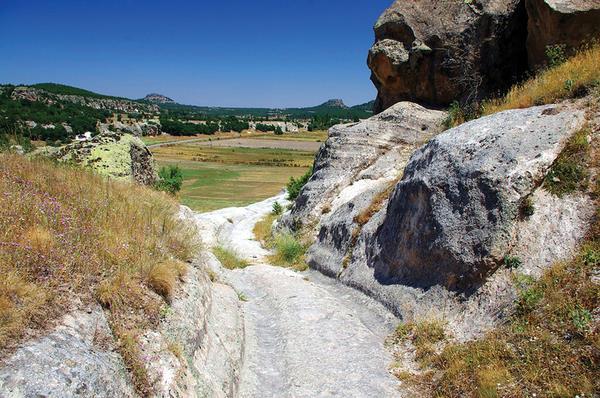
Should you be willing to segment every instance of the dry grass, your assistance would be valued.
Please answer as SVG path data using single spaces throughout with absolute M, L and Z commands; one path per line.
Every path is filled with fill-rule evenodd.
M 487 115 L 510 109 L 526 108 L 537 105 L 555 103 L 561 100 L 581 95 L 593 87 L 600 85 L 600 45 L 596 44 L 580 51 L 574 56 L 556 67 L 543 71 L 533 78 L 513 87 L 503 98 L 486 102 L 483 106 L 483 114 Z
M 274 214 L 269 213 L 258 222 L 254 225 L 253 232 L 256 240 L 260 242 L 262 246 L 267 247 L 272 245 L 273 241 L 273 235 L 272 231 L 273 223 L 277 220 L 278 216 Z
M 520 297 L 516 313 L 508 323 L 496 329 L 479 340 L 461 344 L 454 343 L 446 346 L 441 353 L 431 353 L 420 359 L 425 366 L 425 372 L 419 376 L 410 376 L 411 380 L 426 390 L 430 396 L 451 397 L 515 397 L 520 396 L 557 397 L 592 396 L 600 390 L 599 364 L 600 360 L 600 327 L 596 311 L 600 306 L 600 285 L 592 279 L 598 275 L 600 264 L 600 223 L 597 219 L 587 240 L 576 257 L 571 262 L 554 265 L 539 281 L 523 276 L 516 278 L 520 289 Z
M 387 184 L 386 187 L 373 198 L 369 206 L 360 213 L 354 218 L 354 222 L 358 224 L 361 228 L 378 212 L 382 209 L 384 203 L 390 196 L 394 190 L 401 178 L 401 175 Z
M 166 260 L 152 267 L 147 278 L 147 283 L 149 287 L 168 301 L 170 302 L 178 281 L 184 277 L 187 271 L 187 265 L 177 260 Z
M 0 155 L 0 290 L 0 353 L 10 351 L 24 338 L 35 335 L 37 330 L 51 327 L 55 320 L 70 309 L 75 301 L 89 302 L 95 299 L 109 310 L 109 321 L 113 330 L 128 336 L 136 336 L 135 330 L 150 327 L 159 320 L 159 311 L 166 303 L 157 293 L 165 297 L 171 294 L 175 285 L 173 280 L 182 275 L 182 262 L 192 258 L 197 247 L 195 231 L 177 219 L 178 205 L 165 195 L 142 187 L 109 181 L 86 171 L 39 160 L 30 161 L 15 155 Z

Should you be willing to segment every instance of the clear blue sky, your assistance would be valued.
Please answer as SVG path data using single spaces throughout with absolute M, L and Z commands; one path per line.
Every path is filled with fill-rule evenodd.
M 392 0 L 277 0 L 157 1 L 105 0 L 101 1 L 69 0 L 0 0 L 0 83 L 17 83 L 57 82 L 76 86 L 107 94 L 137 98 L 153 91 L 169 96 L 180 102 L 199 105 L 287 107 L 315 105 L 330 98 L 342 98 L 349 106 L 374 99 L 376 92 L 370 81 L 366 60 L 368 50 L 374 39 L 372 27 L 379 15 Z

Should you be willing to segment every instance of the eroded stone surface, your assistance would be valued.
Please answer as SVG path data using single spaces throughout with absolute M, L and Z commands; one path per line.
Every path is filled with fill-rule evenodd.
M 42 338 L 25 343 L 3 363 L 0 369 L 0 396 L 8 398 L 35 397 L 116 397 L 134 397 L 134 391 L 123 362 L 119 354 L 111 350 L 112 335 L 102 309 L 97 306 L 85 311 L 76 311 L 65 316 L 55 330 Z
M 376 276 L 383 283 L 398 283 L 427 288 L 436 285 L 463 291 L 477 287 L 500 263 L 512 244 L 521 202 L 535 190 L 564 146 L 568 138 L 584 125 L 584 112 L 553 105 L 504 112 L 467 123 L 438 136 L 414 154 L 406 168 L 403 180 L 398 184 L 388 206 L 386 219 L 377 234 L 371 254 Z

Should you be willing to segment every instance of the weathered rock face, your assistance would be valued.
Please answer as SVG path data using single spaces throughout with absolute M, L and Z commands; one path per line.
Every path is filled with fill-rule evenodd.
M 555 262 L 569 257 L 586 231 L 593 210 L 588 197 L 579 195 L 558 198 L 539 188 L 544 176 L 563 147 L 565 140 L 581 127 L 584 121 L 583 112 L 572 105 L 553 105 L 497 114 L 468 123 L 437 136 L 411 156 L 408 146 L 406 157 L 387 157 L 403 147 L 399 145 L 372 163 L 362 163 L 345 154 L 352 152 L 353 125 L 337 126 L 318 158 L 319 169 L 305 187 L 292 211 L 284 217 L 285 225 L 293 225 L 294 219 L 307 220 L 319 218 L 316 240 L 306 255 L 310 266 L 374 297 L 405 319 L 440 317 L 451 323 L 457 338 L 473 336 L 490 327 L 509 313 L 516 296 L 509 269 L 498 268 L 505 255 L 518 256 L 523 262 L 518 272 L 537 275 Z M 374 153 L 380 142 L 377 133 L 362 131 L 361 152 Z M 519 213 L 523 199 L 528 197 L 534 200 L 535 215 L 523 219 Z M 385 174 L 382 169 L 395 176 L 404 175 L 400 181 Z M 403 128 L 400 120 L 396 132 Z
M 600 0 L 526 0 L 525 2 L 529 16 L 527 45 L 530 68 L 537 68 L 546 64 L 546 47 L 552 45 L 565 45 L 567 52 L 575 50 L 583 43 L 600 38 Z
M 412 150 L 443 130 L 441 126 L 447 113 L 429 110 L 415 103 L 399 103 L 382 113 L 358 123 L 333 126 L 329 132 L 329 138 L 316 156 L 313 176 L 300 193 L 290 214 L 286 214 L 283 219 L 284 224 L 292 226 L 300 221 L 305 224 L 311 224 L 325 213 L 334 212 L 347 200 L 365 191 L 377 192 L 391 180 L 397 179 Z
M 513 243 L 521 203 L 539 185 L 571 134 L 583 125 L 584 112 L 564 110 L 557 106 L 546 106 L 514 111 L 509 111 L 467 123 L 435 138 L 426 146 L 413 155 L 402 180 L 391 197 L 386 219 L 375 238 L 379 249 L 373 252 L 376 277 L 386 283 L 391 282 L 426 288 L 436 285 L 441 285 L 453 290 L 467 291 L 479 286 L 491 272 L 497 268 Z
M 221 267 L 210 253 L 202 253 L 190 268 L 180 289 L 176 292 L 168 311 L 157 330 L 147 330 L 140 338 L 140 357 L 151 382 L 152 397 L 230 397 L 236 394 L 242 361 L 244 341 L 243 320 L 238 297 L 232 287 L 209 281 L 206 271 L 207 267 Z M 116 349 L 116 344 L 103 310 L 96 306 L 75 311 L 65 316 L 58 327 L 47 335 L 24 344 L 0 365 L 0 396 L 8 398 L 33 397 L 137 397 L 123 360 Z
M 77 311 L 67 315 L 53 332 L 38 340 L 26 343 L 0 366 L 0 397 L 68 397 L 83 396 L 106 397 L 133 397 L 135 394 L 121 357 L 113 351 L 114 347 L 111 331 L 101 308 L 96 307 L 83 311 Z
M 93 137 L 90 141 L 76 142 L 58 148 L 44 147 L 32 154 L 34 156 L 41 155 L 65 162 L 71 162 L 90 167 L 100 174 L 119 180 L 132 180 L 143 185 L 153 185 L 158 178 L 155 163 L 151 153 L 139 138 L 131 135 L 111 132 L 106 132 Z
M 397 0 L 381 16 L 374 27 L 376 40 L 369 53 L 368 64 L 372 72 L 371 79 L 379 91 L 374 111 L 378 113 L 399 101 L 411 101 L 434 105 L 446 105 L 455 100 L 467 98 L 476 99 L 506 87 L 526 70 L 526 13 L 521 0 L 482 0 L 473 2 L 420 0 L 414 1 Z

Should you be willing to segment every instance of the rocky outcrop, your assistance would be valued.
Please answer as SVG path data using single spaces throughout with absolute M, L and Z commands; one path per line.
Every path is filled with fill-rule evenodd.
M 132 180 L 143 185 L 153 185 L 158 178 L 155 163 L 151 153 L 139 138 L 131 135 L 112 132 L 105 132 L 94 137 L 90 140 L 72 143 L 58 148 L 48 147 L 43 147 L 32 153 L 32 156 L 46 156 L 64 162 L 69 162 L 89 167 L 100 174 L 109 177 L 119 180 Z
M 298 197 L 291 212 L 283 217 L 283 223 L 290 227 L 302 223 L 306 225 L 314 224 L 322 215 L 337 211 L 339 207 L 344 206 L 350 199 L 367 191 L 375 194 L 392 181 L 398 178 L 410 154 L 414 149 L 442 131 L 442 123 L 446 115 L 445 112 L 429 110 L 416 104 L 407 102 L 397 104 L 384 112 L 361 122 L 335 126 L 330 129 L 328 140 L 316 156 L 313 175 Z
M 534 69 L 546 64 L 546 50 L 547 46 L 559 45 L 564 46 L 566 55 L 574 51 L 582 44 L 600 38 L 600 0 L 525 0 L 528 14 L 528 28 L 527 47 L 530 67 Z
M 160 112 L 160 108 L 156 105 L 152 104 L 147 104 L 124 99 L 97 96 L 91 97 L 91 96 L 55 94 L 42 89 L 26 86 L 18 86 L 12 92 L 10 97 L 14 100 L 25 100 L 35 102 L 42 102 L 49 105 L 64 102 L 68 102 L 92 108 L 113 111 L 118 111 L 128 113 L 138 113 L 142 112 L 151 113 L 156 113 Z
M 375 114 L 400 101 L 411 101 L 434 105 L 446 105 L 458 99 L 477 99 L 506 87 L 526 70 L 526 14 L 522 1 L 514 0 L 441 1 L 422 0 L 412 1 L 397 0 L 381 16 L 374 26 L 376 41 L 369 53 L 368 64 L 372 72 L 372 80 L 379 91 L 375 106 Z
M 375 277 L 385 283 L 394 282 L 425 288 L 440 285 L 453 290 L 466 291 L 478 287 L 501 263 L 513 244 L 521 204 L 538 187 L 570 136 L 583 126 L 584 112 L 553 106 L 547 106 L 506 112 L 465 124 L 437 137 L 413 155 L 405 170 L 404 176 L 391 197 L 386 219 L 375 236 L 376 248 L 370 254 L 370 262 L 375 266 Z
M 101 133 L 105 133 L 114 132 L 126 134 L 131 134 L 137 137 L 150 136 L 154 136 L 162 134 L 162 129 L 160 124 L 158 121 L 150 120 L 148 121 L 128 121 L 128 123 L 116 121 L 109 123 L 98 123 L 98 131 Z
M 0 396 L 8 398 L 17 397 L 80 397 L 89 396 L 110 398 L 115 397 L 134 397 L 135 393 L 121 357 L 114 351 L 115 344 L 105 316 L 99 305 L 76 311 L 64 317 L 53 332 L 37 340 L 26 343 L 0 366 Z
M 157 329 L 145 331 L 139 340 L 142 363 L 152 384 L 152 397 L 229 397 L 236 395 L 244 343 L 243 323 L 238 296 L 231 287 L 209 281 L 207 269 L 221 267 L 211 254 L 203 253 L 190 267 L 182 287 L 177 291 L 166 314 Z M 120 355 L 103 311 L 99 306 L 73 311 L 48 335 L 26 343 L 0 365 L 0 396 L 8 398 L 41 396 L 56 397 L 133 397 L 137 396 Z
M 334 108 L 345 109 L 349 108 L 347 107 L 342 99 L 331 99 L 320 105 L 320 107 L 327 107 Z
M 352 137 L 353 125 L 336 126 L 317 160 L 318 170 L 302 191 L 292 211 L 282 219 L 288 227 L 301 220 L 320 220 L 314 228 L 318 233 L 308 252 L 310 266 L 374 297 L 405 319 L 440 317 L 451 323 L 457 338 L 472 336 L 490 327 L 509 312 L 516 296 L 509 270 L 501 266 L 505 255 L 520 257 L 523 262 L 519 272 L 537 275 L 556 261 L 568 258 L 585 232 L 593 211 L 590 201 L 585 195 L 574 195 L 562 198 L 551 196 L 540 187 L 547 172 L 571 135 L 584 124 L 584 112 L 571 105 L 553 105 L 505 112 L 473 121 L 439 135 L 413 154 L 386 160 L 386 153 L 374 163 L 357 161 L 351 155 L 355 148 L 339 137 Z M 380 147 L 377 133 L 363 131 L 360 153 L 373 154 Z M 521 205 L 527 197 L 535 202 L 535 215 L 525 218 L 520 214 Z M 396 178 L 382 178 L 375 170 L 392 171 Z M 402 119 L 394 130 L 402 131 Z M 385 115 L 393 108 L 371 119 Z
M 176 102 L 172 99 L 163 95 L 155 93 L 153 93 L 146 95 L 142 100 L 157 104 L 175 103 Z

